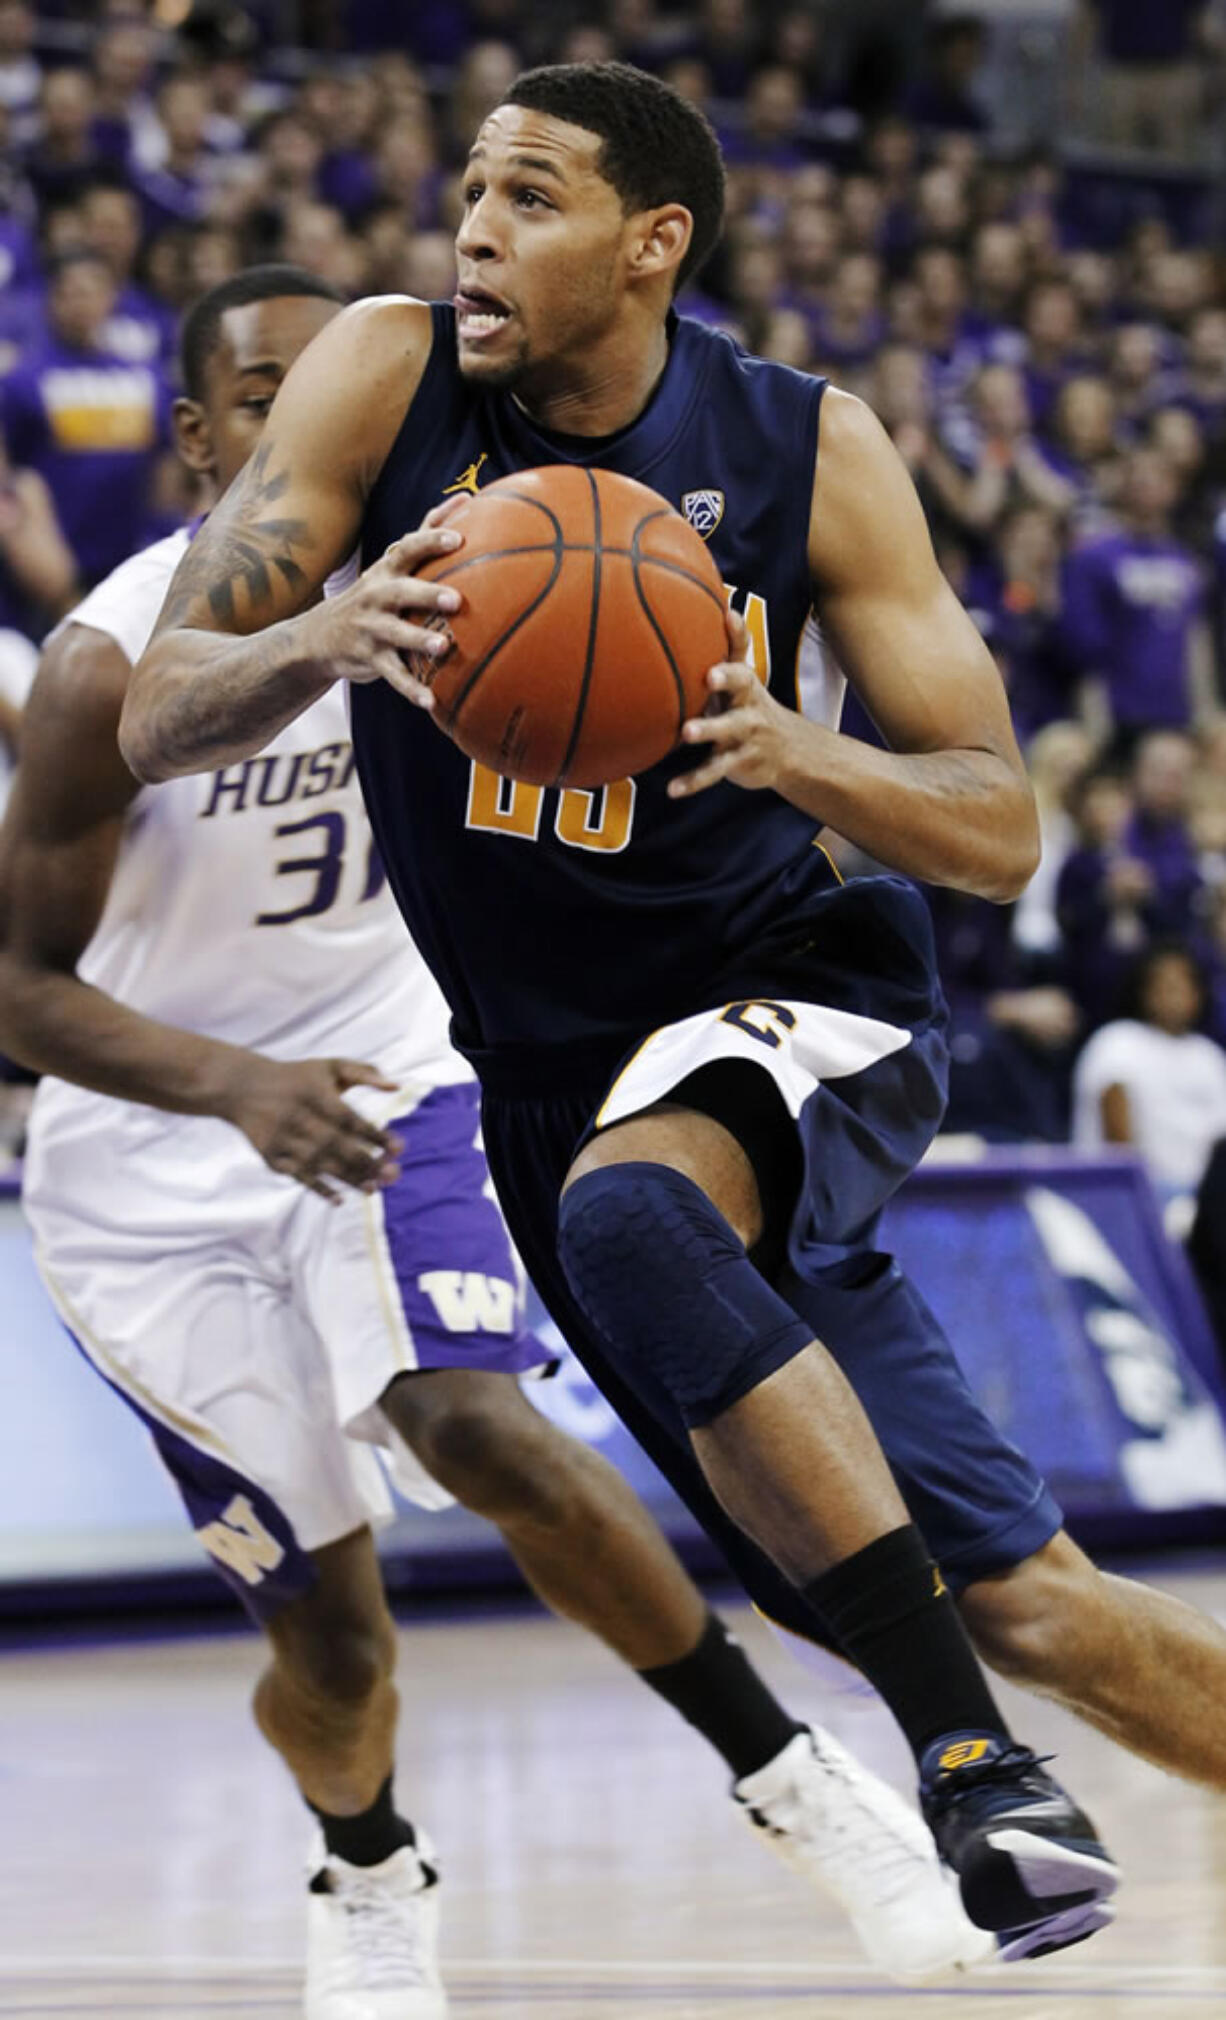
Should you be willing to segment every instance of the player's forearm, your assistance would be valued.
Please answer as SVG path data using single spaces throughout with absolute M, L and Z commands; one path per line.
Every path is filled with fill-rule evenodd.
M 99 1093 L 176 1113 L 223 1116 L 227 1113 L 228 1089 L 245 1055 L 239 1048 L 164 1024 L 134 1011 L 71 974 L 26 964 L 10 955 L 0 954 L 0 1051 L 36 1073 L 51 1074 Z
M 335 673 L 313 656 L 296 619 L 288 619 L 246 637 L 182 628 L 157 634 L 136 666 L 127 691 L 119 729 L 119 747 L 130 770 L 146 784 L 236 763 L 258 751 L 333 685 Z
M 808 722 L 798 722 L 778 785 L 785 797 L 881 862 L 908 875 L 1004 903 L 1018 896 L 1037 867 L 1039 848 L 1037 816 L 1028 782 L 1007 760 L 987 750 L 952 750 L 910 755 L 884 751 Z

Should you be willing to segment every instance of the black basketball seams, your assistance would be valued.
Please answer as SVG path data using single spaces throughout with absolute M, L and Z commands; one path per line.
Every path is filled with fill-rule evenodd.
M 480 680 L 500 651 L 542 604 L 555 586 L 561 572 L 564 545 L 561 522 L 551 508 L 520 493 L 514 493 L 523 502 L 533 504 L 546 515 L 555 530 L 552 548 L 545 544 L 529 551 L 553 552 L 553 565 L 548 579 L 539 592 L 495 641 L 472 670 L 450 709 L 445 727 L 449 730 L 456 726 L 460 712 Z M 474 562 L 493 557 L 486 555 L 473 558 Z
M 678 702 L 678 739 L 683 724 L 687 717 L 687 700 L 685 686 L 669 641 L 648 601 L 640 576 L 640 542 L 644 527 L 663 515 L 658 511 L 644 516 L 636 526 L 630 554 L 634 587 L 639 603 L 659 642 L 676 689 Z M 688 571 L 670 566 L 669 572 L 685 574 L 689 580 L 693 580 Z
M 602 555 L 601 544 L 602 522 L 599 488 L 590 470 L 585 471 L 590 490 L 593 519 L 593 566 L 588 638 L 585 658 L 568 741 L 554 784 L 559 787 L 563 785 L 578 745 L 591 686 L 598 626 L 602 575 Z
M 675 516 L 669 505 L 645 511 L 635 526 L 630 547 L 606 544 L 602 536 L 602 502 L 595 474 L 584 469 L 592 500 L 593 539 L 577 541 L 566 537 L 559 514 L 545 502 L 518 491 L 502 494 L 532 507 L 547 521 L 553 538 L 533 539 L 467 556 L 461 554 L 429 578 L 442 583 L 489 562 L 543 555 L 550 557 L 549 577 L 471 668 L 451 706 L 440 717 L 441 727 L 454 731 L 481 680 L 522 627 L 539 611 L 557 585 L 567 553 L 593 555 L 593 568 L 587 641 L 566 748 L 552 784 L 563 787 L 579 750 L 586 713 L 592 697 L 605 559 L 629 561 L 636 599 L 658 643 L 676 691 L 679 731 L 689 712 L 684 680 L 670 642 L 650 603 L 648 571 L 653 569 L 680 579 L 703 593 L 723 618 L 726 604 L 711 584 L 682 561 L 643 551 L 644 536 L 653 522 Z

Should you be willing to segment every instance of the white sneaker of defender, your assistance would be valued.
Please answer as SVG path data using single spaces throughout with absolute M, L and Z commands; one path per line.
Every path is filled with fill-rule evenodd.
M 956 1882 L 941 1864 L 926 1824 L 899 1794 L 855 1760 L 831 1735 L 818 1727 L 798 1734 L 772 1762 L 734 1785 L 733 1798 L 783 1862 L 840 1904 L 847 1914 L 869 1960 L 899 1984 L 918 1984 L 990 1961 L 997 1955 L 994 1937 L 972 1925 L 961 1904 Z
M 448 2008 L 437 1962 L 438 1886 L 433 1847 L 419 1830 L 416 1847 L 404 1847 L 375 1867 L 357 1867 L 327 1853 L 320 1834 L 312 1855 L 304 2010 L 306 2020 L 446 2020 Z

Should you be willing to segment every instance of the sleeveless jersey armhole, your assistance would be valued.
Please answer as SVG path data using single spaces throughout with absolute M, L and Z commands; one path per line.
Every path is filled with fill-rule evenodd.
M 363 531 L 360 551 L 361 567 L 368 566 L 375 557 L 366 531 L 378 518 L 389 473 L 398 469 L 403 454 L 426 454 L 433 434 L 444 423 L 450 404 L 449 368 L 454 360 L 453 311 L 449 304 L 431 303 L 432 337 L 430 352 L 424 371 L 369 494 L 363 516 Z
M 804 512 L 796 514 L 800 549 L 797 564 L 803 580 L 811 582 L 808 546 L 813 496 L 819 451 L 821 410 L 829 382 L 826 378 L 815 378 L 808 382 L 806 400 L 797 434 L 796 482 L 806 502 Z

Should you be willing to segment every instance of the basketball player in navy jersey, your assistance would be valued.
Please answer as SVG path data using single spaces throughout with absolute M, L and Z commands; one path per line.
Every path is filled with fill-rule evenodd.
M 1101 1927 L 1117 1874 L 1088 1820 L 1009 1733 L 970 1649 L 950 1587 L 983 1654 L 1166 1765 L 1226 1784 L 1226 1636 L 1184 1607 L 1098 1573 L 1067 1539 L 1045 1485 L 978 1411 L 929 1312 L 872 1240 L 882 1204 L 925 1148 L 943 1108 L 942 1010 L 922 901 L 894 876 L 840 885 L 812 840 L 824 822 L 903 872 L 1003 900 L 1017 894 L 1035 865 L 1035 814 L 993 664 L 937 570 L 916 498 L 884 434 L 862 405 L 672 315 L 671 296 L 719 236 L 723 172 L 711 130 L 674 92 L 621 65 L 529 72 L 481 127 L 468 169 L 455 310 L 395 300 L 358 304 L 314 344 L 279 394 L 259 456 L 182 565 L 127 697 L 122 747 L 139 777 L 161 779 L 250 755 L 340 675 L 350 680 L 363 786 L 399 904 L 452 1005 L 455 1035 L 481 1074 L 490 1166 L 528 1269 L 589 1369 L 724 1548 L 762 1608 L 803 1634 L 833 1637 L 893 1708 L 916 1753 L 925 1811 L 975 1920 L 1053 1948 Z M 579 797 L 504 784 L 475 768 L 429 723 L 429 688 L 406 674 L 403 654 L 443 654 L 457 590 L 415 577 L 423 555 L 459 544 L 427 515 L 450 491 L 558 459 L 600 465 L 645 480 L 677 503 L 703 492 L 712 551 L 745 619 L 709 682 L 726 709 L 687 726 L 687 748 L 621 792 Z M 879 752 L 836 735 L 838 682 L 827 669 L 814 722 L 796 714 L 793 675 L 810 606 L 891 746 Z M 344 596 L 311 608 L 324 578 L 359 543 L 366 572 Z
M 256 1718 L 318 1816 L 311 1859 L 305 2008 L 310 2020 L 440 2020 L 447 2007 L 437 1965 L 438 1861 L 392 1799 L 396 1643 L 371 1532 L 390 1504 L 369 1444 L 381 1444 L 403 1491 L 433 1508 L 454 1497 L 495 1523 L 540 1597 L 598 1635 L 720 1751 L 761 1843 L 847 1908 L 873 1963 L 906 1982 L 981 1962 L 995 1946 L 968 1922 L 916 1813 L 825 1733 L 803 1727 L 773 1698 L 615 1469 L 530 1407 L 515 1377 L 543 1354 L 515 1320 L 512 1257 L 488 1193 L 471 1073 L 446 1041 L 446 1006 L 376 877 L 339 688 L 299 716 L 255 765 L 140 792 L 114 744 L 123 693 L 191 532 L 185 528 L 120 564 L 47 643 L 24 725 L 21 770 L 0 838 L 0 1040 L 44 1075 L 31 1120 L 23 1196 L 46 1286 L 85 1356 L 150 1429 L 202 1541 L 267 1637 L 270 1660 L 255 1693 Z M 210 501 L 256 449 L 278 383 L 341 303 L 324 281 L 281 265 L 248 269 L 200 299 L 184 323 L 179 448 Z M 445 1289 L 448 1279 L 503 1293 L 490 1309 Z M 324 1057 L 342 1032 L 361 1057 Z M 343 1091 L 369 1083 L 364 1110 Z

